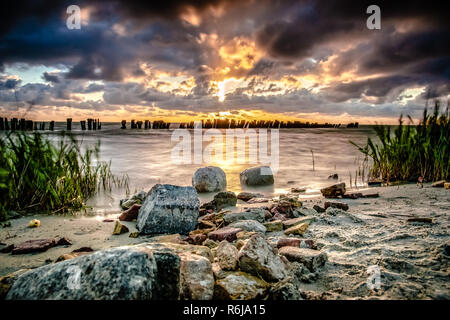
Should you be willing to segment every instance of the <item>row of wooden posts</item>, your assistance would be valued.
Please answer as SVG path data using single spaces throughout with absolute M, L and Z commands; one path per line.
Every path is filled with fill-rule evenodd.
M 46 130 L 46 122 L 40 122 L 31 120 L 27 120 L 23 118 L 20 119 L 16 118 L 12 118 L 9 122 L 7 118 L 0 117 L 0 130 L 9 130 L 14 131 L 19 130 L 23 131 L 28 130 Z M 101 130 L 101 122 L 97 119 L 88 119 L 86 120 L 80 120 L 81 130 Z M 66 118 L 66 129 L 70 131 L 72 128 L 72 118 Z M 53 121 L 48 122 L 49 126 L 48 128 L 50 131 L 54 131 L 55 121 L 51 120 Z

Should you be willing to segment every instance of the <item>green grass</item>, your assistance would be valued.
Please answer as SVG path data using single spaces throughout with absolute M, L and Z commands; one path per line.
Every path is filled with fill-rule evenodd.
M 448 106 L 446 112 L 440 112 L 440 106 L 439 101 L 436 101 L 433 113 L 429 114 L 427 108 L 425 108 L 422 119 L 418 125 L 414 125 L 413 120 L 408 115 L 409 125 L 404 125 L 402 114 L 399 119 L 399 124 L 395 129 L 392 134 L 390 126 L 377 125 L 373 128 L 379 141 L 378 145 L 369 137 L 366 145 L 362 147 L 350 141 L 354 145 L 366 156 L 372 160 L 369 174 L 371 178 L 380 178 L 387 182 L 400 181 L 416 182 L 420 176 L 426 181 L 433 181 L 449 179 L 450 169 L 450 120 Z
M 99 155 L 100 143 L 83 151 L 80 146 L 72 136 L 62 133 L 56 144 L 40 133 L 13 132 L 0 138 L 0 220 L 8 219 L 7 212 L 11 210 L 22 212 L 38 212 L 59 213 L 78 210 L 84 208 L 86 200 L 100 190 L 110 190 L 114 185 L 119 186 L 127 185 L 127 178 L 118 179 L 111 172 L 109 163 L 99 162 Z

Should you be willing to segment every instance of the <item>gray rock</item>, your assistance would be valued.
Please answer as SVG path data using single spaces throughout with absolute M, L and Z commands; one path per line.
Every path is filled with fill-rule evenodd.
M 327 260 L 327 254 L 321 251 L 303 248 L 294 247 L 290 246 L 286 246 L 279 249 L 279 254 L 285 256 L 289 261 L 294 262 L 298 262 L 302 264 L 308 268 L 312 272 L 316 272 L 319 268 L 323 266 Z
M 269 292 L 272 300 L 303 300 L 299 289 L 296 285 L 286 280 L 291 280 L 287 278 L 287 279 L 284 280 L 279 282 L 270 288 Z
M 261 277 L 267 281 L 276 281 L 284 279 L 287 275 L 287 268 L 281 257 L 274 253 L 274 250 L 268 242 L 264 238 L 261 234 L 257 234 L 252 236 L 240 250 L 239 253 L 239 264 L 241 270 Z
M 269 166 L 262 166 L 256 167 L 249 168 L 240 173 L 240 180 L 241 184 L 246 185 L 253 186 L 266 185 L 270 185 L 274 183 L 274 179 L 272 171 Z
M 200 204 L 197 193 L 193 187 L 184 187 L 165 184 L 166 185 L 157 184 L 151 189 L 140 210 L 138 215 L 136 227 L 141 234 L 170 233 L 174 233 L 187 234 L 196 228 Z
M 264 234 L 266 231 L 266 227 L 259 222 L 255 220 L 239 220 L 229 225 L 230 227 L 239 228 L 246 231 L 255 232 L 259 232 Z
M 214 299 L 221 300 L 247 300 L 264 299 L 266 295 L 268 286 L 266 282 L 259 278 L 243 272 L 228 272 L 225 277 L 216 281 L 214 292 Z
M 192 178 L 192 184 L 198 192 L 212 192 L 225 190 L 226 186 L 226 174 L 221 168 L 213 166 L 209 166 L 207 167 L 199 168 L 194 174 Z
M 131 299 L 135 300 L 146 299 L 177 299 L 179 295 L 178 283 L 179 279 L 179 257 L 171 252 L 157 253 L 145 247 L 132 246 L 134 247 L 121 247 L 100 251 L 61 262 L 47 265 L 28 271 L 17 278 L 7 295 L 6 299 L 49 299 L 98 300 Z M 175 292 L 166 290 L 167 286 L 175 288 Z M 168 271 L 173 273 L 167 278 Z
M 228 191 L 222 191 L 224 192 L 220 192 L 215 195 L 213 200 L 216 210 L 220 210 L 226 207 L 235 206 L 237 202 L 237 198 L 234 192 Z
M 181 259 L 181 271 L 180 288 L 181 286 L 180 298 L 187 300 L 209 300 L 213 297 L 215 281 L 210 261 L 204 257 L 194 254 L 188 252 L 184 252 L 179 255 Z
M 338 183 L 340 184 L 335 184 L 325 188 L 321 189 L 321 192 L 324 197 L 329 198 L 336 198 L 345 194 L 346 190 L 345 185 L 345 183 Z
M 263 198 L 264 196 L 263 194 L 257 193 L 244 192 L 240 192 L 237 196 L 237 200 L 238 199 L 245 201 L 248 201 L 255 198 Z
M 226 224 L 228 224 L 241 220 L 255 220 L 261 223 L 264 223 L 265 221 L 266 210 L 259 208 L 252 208 L 247 211 L 243 212 L 233 213 L 228 213 L 223 216 L 223 220 L 224 220 Z

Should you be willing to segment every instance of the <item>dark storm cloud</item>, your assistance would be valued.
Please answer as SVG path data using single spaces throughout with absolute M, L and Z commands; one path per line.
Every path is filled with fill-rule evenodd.
M 57 83 L 61 82 L 60 81 L 59 77 L 57 75 L 51 74 L 47 72 L 44 72 L 43 75 L 43 79 L 48 82 Z
M 16 88 L 16 87 L 20 84 L 21 80 L 13 79 L 7 79 L 3 77 L 0 76 L 0 90 L 8 90 Z

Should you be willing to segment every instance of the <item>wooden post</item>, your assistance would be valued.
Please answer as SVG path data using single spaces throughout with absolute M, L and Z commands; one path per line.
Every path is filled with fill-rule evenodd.
M 33 130 L 38 130 L 38 122 L 34 122 L 33 125 Z
M 86 129 L 86 122 L 87 121 L 83 120 L 81 121 L 80 122 L 81 128 L 84 132 Z
M 40 128 L 40 130 L 45 130 L 45 122 L 42 122 Z
M 131 120 L 131 128 L 133 129 L 137 128 L 136 123 L 135 125 L 135 120 Z
M 53 121 L 50 121 L 49 129 L 52 131 L 54 131 L 54 127 L 55 121 L 51 120 Z
M 100 130 L 101 130 L 101 121 L 100 123 L 99 119 L 97 119 L 97 129 Z
M 149 120 L 145 120 L 144 127 L 146 129 L 150 128 L 149 127 Z
M 0 117 L 0 130 L 5 130 L 4 121 L 3 117 Z
M 66 122 L 67 124 L 67 129 L 69 132 L 72 128 L 72 118 L 67 118 Z
M 9 123 L 7 118 L 5 118 L 5 130 L 10 130 L 10 128 Z
M 11 131 L 16 131 L 14 130 L 18 129 L 18 119 L 16 118 L 12 118 L 11 123 Z
M 122 120 L 121 123 L 121 129 L 126 129 L 126 120 Z
M 97 121 L 95 118 L 93 121 L 93 130 L 97 130 Z
M 142 126 L 143 122 L 141 121 L 137 121 L 137 125 L 139 129 L 142 129 Z
M 20 130 L 24 131 L 26 128 L 25 119 L 23 118 L 21 118 L 19 122 L 19 124 Z

